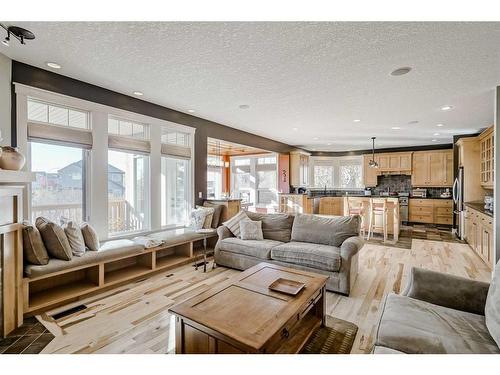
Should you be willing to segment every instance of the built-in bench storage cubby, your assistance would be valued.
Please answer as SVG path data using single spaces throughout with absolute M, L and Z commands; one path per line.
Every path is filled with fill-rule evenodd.
M 35 280 L 29 281 L 29 287 L 27 291 L 29 299 L 27 306 L 29 311 L 36 310 L 66 299 L 90 292 L 99 288 L 99 265 L 87 267 Z
M 87 254 L 93 258 L 83 264 L 80 258 L 80 265 L 72 267 L 72 262 L 64 264 L 64 268 L 56 272 L 28 277 L 23 277 L 23 314 L 37 312 L 58 305 L 82 298 L 82 297 L 139 277 L 143 277 L 157 271 L 166 270 L 197 261 L 203 257 L 203 238 L 207 237 L 207 251 L 211 252 L 217 240 L 216 234 L 201 234 L 194 232 L 185 232 L 180 234 L 168 235 L 164 244 L 154 248 L 146 249 L 137 248 L 132 250 L 124 248 L 124 252 L 118 251 L 116 246 L 103 251 L 101 259 L 95 254 Z

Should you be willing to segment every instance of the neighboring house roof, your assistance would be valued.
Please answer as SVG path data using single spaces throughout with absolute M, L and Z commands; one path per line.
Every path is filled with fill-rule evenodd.
M 60 169 L 58 172 L 62 174 L 74 170 L 74 166 L 80 170 L 82 169 L 82 160 L 75 162 L 68 165 Z M 115 167 L 112 165 L 108 163 L 108 173 L 115 173 L 124 174 L 125 172 L 120 169 Z

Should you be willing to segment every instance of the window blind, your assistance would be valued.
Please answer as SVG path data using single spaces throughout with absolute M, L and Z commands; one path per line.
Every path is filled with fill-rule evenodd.
M 161 151 L 162 155 L 166 156 L 170 156 L 178 158 L 186 159 L 190 159 L 191 157 L 191 148 L 189 147 L 179 145 L 162 143 L 161 147 Z
M 89 149 L 92 148 L 93 141 L 92 132 L 89 130 L 81 130 L 73 128 L 28 122 L 28 141 L 54 141 Z
M 108 135 L 108 148 L 115 149 L 127 151 L 134 151 L 143 153 L 147 153 L 149 154 L 151 150 L 151 146 L 149 141 L 145 140 L 119 136 L 113 135 Z

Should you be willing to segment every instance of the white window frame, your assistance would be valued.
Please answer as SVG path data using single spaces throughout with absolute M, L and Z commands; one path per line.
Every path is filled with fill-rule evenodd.
M 327 186 L 326 189 L 337 190 L 360 190 L 364 188 L 363 182 L 359 187 L 353 188 L 349 188 L 339 187 L 338 184 L 340 181 L 340 167 L 343 161 L 355 160 L 359 162 L 361 166 L 361 181 L 363 181 L 363 155 L 358 155 L 354 156 L 328 157 L 324 156 L 320 157 L 318 156 L 314 156 L 310 158 L 310 163 L 309 168 L 311 171 L 309 179 L 309 186 L 313 189 L 324 189 L 324 186 L 315 186 L 314 175 L 314 166 L 333 166 L 333 186 Z
M 160 201 L 161 197 L 160 175 L 161 171 L 161 127 L 166 127 L 171 131 L 186 133 L 190 136 L 189 146 L 191 150 L 190 173 L 190 204 L 192 208 L 195 200 L 194 187 L 194 150 L 195 128 L 148 116 L 77 98 L 60 94 L 14 82 L 15 87 L 16 101 L 17 143 L 20 151 L 29 158 L 24 170 L 29 170 L 31 166 L 27 133 L 28 124 L 27 115 L 27 98 L 30 97 L 59 106 L 63 106 L 86 111 L 90 114 L 89 120 L 94 142 L 91 150 L 92 155 L 87 173 L 90 175 L 88 179 L 90 185 L 87 192 L 90 196 L 87 208 L 91 214 L 88 221 L 95 226 L 100 239 L 105 240 L 109 238 L 107 231 L 108 226 L 107 193 L 105 199 L 98 192 L 105 189 L 104 183 L 107 184 L 107 158 L 108 146 L 107 142 L 108 128 L 108 117 L 110 116 L 135 122 L 150 125 L 149 130 L 151 146 L 149 174 L 150 174 L 149 191 L 149 213 L 150 231 L 140 232 L 145 234 L 161 230 L 161 210 L 159 205 L 150 202 Z M 24 197 L 24 205 L 23 209 L 25 217 L 29 217 L 29 209 L 31 202 L 29 198 L 31 193 L 28 187 Z M 134 234 L 129 234 L 112 238 L 131 238 Z

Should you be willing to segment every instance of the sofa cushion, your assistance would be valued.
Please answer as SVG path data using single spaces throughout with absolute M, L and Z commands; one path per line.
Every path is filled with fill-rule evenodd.
M 26 275 L 30 278 L 34 278 L 65 270 L 72 268 L 99 262 L 109 260 L 123 256 L 139 254 L 144 250 L 144 246 L 136 244 L 133 241 L 124 239 L 125 240 L 119 240 L 107 241 L 100 247 L 98 251 L 87 251 L 80 257 L 73 257 L 71 261 L 66 261 L 58 259 L 50 259 L 48 265 L 27 265 L 24 270 Z
M 39 230 L 45 246 L 50 257 L 67 261 L 72 260 L 72 251 L 69 243 L 63 228 L 47 219 L 42 217 L 38 217 L 35 223 L 38 230 Z
M 234 237 L 230 237 L 220 241 L 219 242 L 218 246 L 220 250 L 232 253 L 245 255 L 254 257 L 262 259 L 270 259 L 271 249 L 278 245 L 282 244 L 282 242 L 270 240 L 242 240 L 238 238 Z
M 429 354 L 439 354 L 452 353 L 463 354 L 468 353 L 472 354 L 479 353 L 500 353 L 500 350 L 488 332 L 484 316 L 443 307 L 419 300 L 395 294 L 388 294 L 379 326 L 376 345 L 412 354 L 424 353 Z
M 334 272 L 339 272 L 341 263 L 340 248 L 326 245 L 292 241 L 292 242 L 282 244 L 272 248 L 271 253 L 271 259 L 283 262 L 300 265 L 312 268 Z
M 298 242 L 307 242 L 334 246 L 339 247 L 347 238 L 359 235 L 359 229 L 361 220 L 360 216 L 323 216 L 302 214 L 298 214 L 294 220 L 292 228 L 291 240 Z
M 26 262 L 31 264 L 38 265 L 46 265 L 49 261 L 49 257 L 40 233 L 36 227 L 32 225 L 25 225 L 23 228 L 23 251 Z
M 494 270 L 494 274 L 489 288 L 486 300 L 485 309 L 485 313 L 486 325 L 488 329 L 490 334 L 496 342 L 499 347 L 500 345 L 500 267 L 498 262 Z
M 289 242 L 291 238 L 292 227 L 294 220 L 294 216 L 287 214 L 266 214 L 250 212 L 247 212 L 247 216 L 254 221 L 262 221 L 262 227 L 263 235 L 264 239 L 266 239 L 284 242 Z
M 372 353 L 375 354 L 406 354 L 397 350 L 392 349 L 381 346 L 374 346 Z

